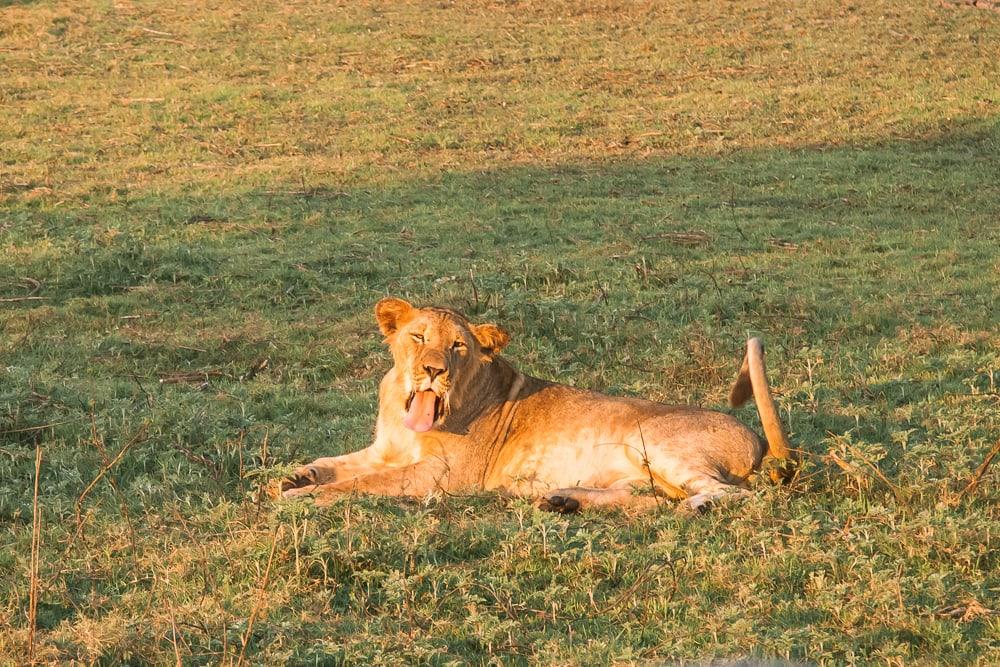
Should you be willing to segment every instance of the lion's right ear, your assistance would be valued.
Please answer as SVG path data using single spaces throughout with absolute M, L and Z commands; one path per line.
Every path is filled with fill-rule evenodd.
M 393 334 L 412 317 L 416 309 L 408 302 L 399 298 L 389 297 L 378 302 L 375 307 L 375 314 L 380 330 L 384 335 L 389 336 Z
M 480 344 L 486 354 L 490 356 L 500 352 L 510 341 L 510 336 L 507 332 L 493 324 L 483 324 L 472 327 L 472 332 Z

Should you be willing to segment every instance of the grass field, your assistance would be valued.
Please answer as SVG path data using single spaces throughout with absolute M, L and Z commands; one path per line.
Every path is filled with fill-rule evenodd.
M 557 2 L 43 2 L 0 1 L 0 664 L 44 663 L 153 664 L 593 664 L 752 658 L 824 663 L 1000 663 L 1000 469 L 975 473 L 1000 436 L 1000 14 L 922 2 L 561 3 Z M 760 480 L 751 499 L 692 520 L 674 513 L 553 515 L 493 495 L 411 502 L 357 497 L 328 509 L 270 502 L 260 490 L 300 462 L 365 446 L 371 436 L 378 380 L 389 366 L 370 308 L 385 294 L 455 307 L 506 327 L 514 337 L 507 354 L 525 372 L 603 391 L 722 408 L 747 334 L 762 335 L 782 416 L 807 460 L 790 488 Z M 33 517 L 36 448 L 41 451 L 37 522 Z M 40 545 L 33 579 L 32 542 L 36 526 Z

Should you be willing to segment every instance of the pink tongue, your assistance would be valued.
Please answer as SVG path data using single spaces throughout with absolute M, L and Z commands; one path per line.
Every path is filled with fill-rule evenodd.
M 433 427 L 436 396 L 433 391 L 420 391 L 415 393 L 403 422 L 404 426 L 416 432 L 427 432 Z

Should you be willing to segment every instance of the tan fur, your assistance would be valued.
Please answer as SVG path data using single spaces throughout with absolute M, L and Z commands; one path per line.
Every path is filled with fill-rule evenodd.
M 767 384 L 760 341 L 752 338 L 730 400 L 737 406 L 753 395 L 761 415 L 767 443 L 730 415 L 694 407 L 665 405 L 640 399 L 611 397 L 523 375 L 499 355 L 510 336 L 494 324 L 474 325 L 457 312 L 440 308 L 415 308 L 402 299 L 388 298 L 376 304 L 376 318 L 396 363 L 381 381 L 374 444 L 358 452 L 314 461 L 281 484 L 284 497 L 314 496 L 321 504 L 349 492 L 410 496 L 490 490 L 537 498 L 543 507 L 564 513 L 588 506 L 616 505 L 646 508 L 661 503 L 660 495 L 684 501 L 687 508 L 702 509 L 721 496 L 744 493 L 746 481 L 766 455 L 794 460 Z M 435 392 L 435 423 L 429 432 L 417 433 L 402 424 L 412 392 L 429 389 Z M 655 495 L 636 495 L 645 489 Z

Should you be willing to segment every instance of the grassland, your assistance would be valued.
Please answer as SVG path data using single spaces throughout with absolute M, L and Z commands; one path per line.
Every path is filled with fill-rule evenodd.
M 1000 111 L 1000 15 L 927 3 L 558 3 L 216 2 L 169 3 L 0 1 L 0 662 L 24 665 L 30 643 L 41 663 L 176 664 L 618 663 L 752 657 L 824 663 L 1000 663 L 1000 473 L 991 468 L 963 492 L 1000 435 Z M 386 293 L 451 305 L 513 332 L 509 355 L 527 372 L 605 391 L 722 407 L 747 333 L 763 335 L 781 411 L 807 459 L 797 484 L 781 489 L 761 480 L 750 501 L 692 520 L 672 513 L 551 516 L 524 502 L 488 496 L 411 502 L 358 498 L 326 510 L 267 501 L 260 489 L 298 462 L 362 447 L 370 437 L 378 378 L 389 367 L 369 310 Z M 40 524 L 35 635 L 31 635 L 32 530 Z M 40 448 L 39 522 L 33 521 L 35 451 Z

